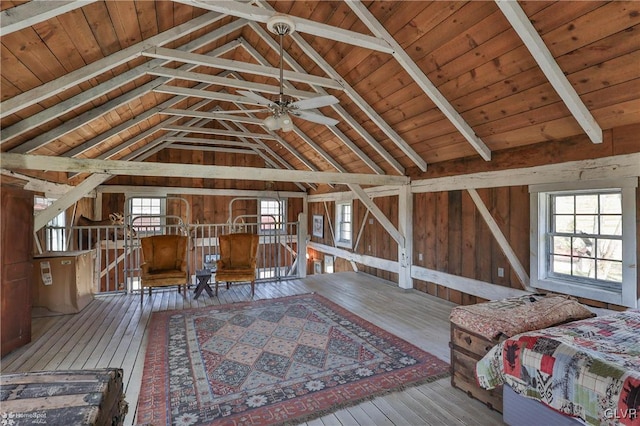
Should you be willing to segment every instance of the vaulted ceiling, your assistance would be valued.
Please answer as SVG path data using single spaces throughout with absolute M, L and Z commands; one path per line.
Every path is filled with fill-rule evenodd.
M 640 2 L 385 1 L 216 1 L 194 0 L 160 1 L 65 1 L 31 2 L 1 1 L 2 87 L 0 108 L 2 157 L 9 153 L 81 159 L 143 161 L 166 149 L 198 150 L 209 159 L 202 164 L 243 165 L 245 157 L 259 158 L 264 167 L 312 172 L 401 176 L 426 169 L 430 163 L 475 156 L 489 162 L 496 151 L 587 134 L 587 143 L 601 143 L 604 130 L 640 122 Z M 279 40 L 265 25 L 274 14 L 286 15 L 295 23 L 295 32 L 283 37 L 284 92 L 294 100 L 334 94 L 339 103 L 312 111 L 339 121 L 334 127 L 293 117 L 294 131 L 269 131 L 264 124 L 265 112 L 237 113 L 243 109 L 254 110 L 262 107 L 238 91 L 248 91 L 276 100 L 279 89 Z

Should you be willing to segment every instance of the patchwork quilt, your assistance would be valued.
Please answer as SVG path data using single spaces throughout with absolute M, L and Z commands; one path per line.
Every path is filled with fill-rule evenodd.
M 590 424 L 640 426 L 640 310 L 631 310 L 611 315 L 587 319 L 545 329 L 523 333 L 512 337 L 495 346 L 476 366 L 476 374 L 479 385 L 488 390 L 505 383 L 519 394 L 540 401 L 561 413 L 580 418 Z

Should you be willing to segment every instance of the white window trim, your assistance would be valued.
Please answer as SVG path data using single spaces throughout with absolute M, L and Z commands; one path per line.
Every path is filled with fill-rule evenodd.
M 340 247 L 352 249 L 353 243 L 353 202 L 351 201 L 336 202 L 335 207 L 335 219 L 334 224 L 335 234 L 335 246 Z M 341 217 L 340 206 L 346 205 L 350 205 L 351 215 L 352 220 L 351 223 L 352 235 L 350 240 L 344 240 L 340 239 L 340 231 Z
M 554 184 L 533 185 L 529 187 L 530 197 L 530 245 L 531 285 L 536 288 L 552 291 L 633 308 L 640 306 L 637 287 L 636 214 L 636 190 L 638 183 L 638 178 L 626 178 L 628 179 L 604 180 L 585 182 L 569 182 Z M 586 286 L 549 277 L 547 273 L 546 244 L 547 239 L 545 233 L 549 214 L 547 193 L 561 191 L 600 190 L 601 189 L 621 189 L 623 220 L 622 224 L 623 234 L 622 265 L 623 275 L 621 291 L 610 290 L 593 286 Z

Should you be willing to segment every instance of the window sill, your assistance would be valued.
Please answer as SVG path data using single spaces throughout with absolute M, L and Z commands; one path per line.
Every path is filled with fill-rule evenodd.
M 594 286 L 587 283 L 582 284 L 578 283 L 570 282 L 547 278 L 530 283 L 536 288 L 570 295 L 613 304 L 624 306 L 622 298 L 622 289 L 618 290 L 607 289 Z

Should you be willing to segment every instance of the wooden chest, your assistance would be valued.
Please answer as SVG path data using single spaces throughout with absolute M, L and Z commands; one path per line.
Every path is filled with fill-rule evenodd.
M 475 368 L 476 362 L 482 358 L 492 347 L 499 343 L 499 339 L 491 340 L 464 329 L 451 322 L 451 338 L 450 342 L 451 356 L 451 385 L 462 390 L 470 396 L 483 402 L 490 408 L 502 413 L 503 409 L 503 405 L 502 386 L 496 388 L 491 390 L 486 390 L 477 385 L 475 374 Z
M 56 371 L 4 374 L 0 375 L 0 404 L 3 417 L 13 425 L 53 424 L 60 425 L 122 425 L 128 408 L 123 393 L 123 375 L 121 369 L 102 369 L 98 370 Z

